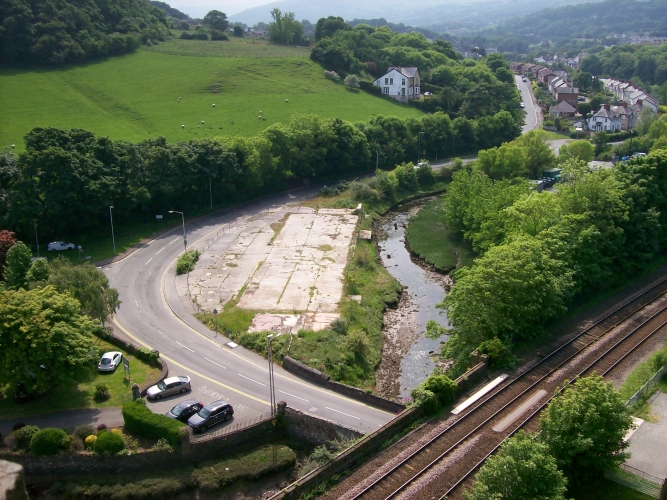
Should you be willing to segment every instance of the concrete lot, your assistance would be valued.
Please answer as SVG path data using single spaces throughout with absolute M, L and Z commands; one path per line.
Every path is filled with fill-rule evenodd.
M 660 391 L 651 398 L 651 409 L 658 417 L 658 423 L 643 422 L 630 438 L 630 445 L 627 451 L 631 453 L 631 458 L 626 461 L 627 465 L 659 477 L 667 477 L 667 461 L 666 457 L 667 443 L 667 394 Z
M 306 207 L 283 207 L 246 220 L 237 227 L 231 227 L 214 239 L 200 257 L 195 270 L 190 273 L 185 286 L 181 290 L 188 290 L 203 310 L 210 311 L 242 293 L 237 306 L 243 308 L 270 311 L 319 313 L 315 315 L 308 315 L 300 320 L 316 324 L 331 320 L 331 314 L 336 312 L 343 290 L 343 274 L 358 219 L 349 209 L 314 209 Z

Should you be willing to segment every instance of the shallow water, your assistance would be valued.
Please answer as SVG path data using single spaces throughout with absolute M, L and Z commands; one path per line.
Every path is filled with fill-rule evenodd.
M 446 314 L 443 310 L 435 308 L 441 302 L 446 294 L 442 276 L 432 271 L 423 268 L 413 262 L 405 244 L 405 229 L 412 214 L 416 213 L 417 208 L 394 213 L 387 218 L 381 226 L 384 236 L 379 245 L 382 262 L 391 275 L 395 277 L 406 288 L 403 292 L 408 294 L 408 304 L 398 305 L 406 308 L 403 315 L 396 319 L 400 324 L 387 324 L 385 328 L 392 328 L 404 335 L 411 335 L 414 339 L 401 361 L 401 372 L 399 377 L 401 398 L 409 397 L 411 390 L 427 378 L 436 366 L 434 357 L 439 353 L 442 340 L 446 340 L 446 336 L 433 340 L 425 337 L 426 323 L 430 320 L 436 320 L 441 326 L 448 326 Z

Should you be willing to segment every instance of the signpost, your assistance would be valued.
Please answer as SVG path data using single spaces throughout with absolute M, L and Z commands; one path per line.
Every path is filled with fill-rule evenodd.
M 129 361 L 127 358 L 123 357 L 124 370 L 127 375 L 129 381 L 131 381 L 130 374 L 130 370 Z

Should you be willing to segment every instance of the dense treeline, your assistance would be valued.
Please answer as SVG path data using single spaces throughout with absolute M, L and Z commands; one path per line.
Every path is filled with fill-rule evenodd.
M 661 119 L 651 125 L 645 141 L 653 149 L 648 157 L 623 162 L 610 169 L 589 172 L 586 162 L 569 153 L 561 164 L 564 180 L 554 192 L 534 192 L 520 175 L 525 175 L 525 162 L 509 143 L 498 148 L 496 165 L 487 166 L 481 160 L 475 165 L 457 172 L 444 198 L 446 226 L 460 231 L 480 255 L 472 267 L 456 270 L 456 283 L 443 303 L 454 330 L 442 353 L 457 360 L 455 371 L 464 369 L 471 351 L 484 343 L 488 353 L 489 342 L 495 342 L 494 353 L 502 357 L 515 343 L 535 338 L 547 322 L 561 314 L 573 303 L 612 287 L 641 271 L 655 257 L 664 252 L 667 239 L 667 121 Z
M 450 42 L 443 40 L 429 41 L 422 33 L 396 33 L 383 26 L 377 28 L 364 24 L 358 24 L 351 28 L 342 18 L 331 17 L 320 19 L 316 25 L 315 34 L 316 43 L 310 57 L 328 69 L 346 73 L 359 73 L 364 71 L 375 77 L 383 75 L 389 66 L 415 66 L 419 69 L 423 89 L 432 90 L 433 94 L 428 100 L 418 103 L 427 111 L 444 111 L 454 118 L 458 116 L 473 118 L 493 115 L 502 109 L 518 117 L 522 116 L 519 105 L 520 99 L 515 87 L 513 76 L 505 59 L 500 54 L 492 54 L 482 60 L 462 59 L 454 50 Z M 424 84 L 432 84 L 427 89 Z
M 590 38 L 603 37 L 613 34 L 654 32 L 665 37 L 667 22 L 667 0 L 650 0 L 646 1 L 628 0 L 607 0 L 602 2 L 595 2 L 567 5 L 553 9 L 544 9 L 529 15 L 510 20 L 493 30 L 495 34 L 535 35 L 545 38 L 564 38 L 575 37 Z
M 63 0 L 56 2 L 49 0 L 3 0 L 0 4 L 0 59 L 3 64 L 38 64 L 59 65 L 107 56 L 120 55 L 134 50 L 142 43 L 164 41 L 169 32 L 166 17 L 163 11 L 142 0 L 83 0 L 79 1 Z
M 163 137 L 134 143 L 111 140 L 80 129 L 36 128 L 26 136 L 26 151 L 18 155 L 6 150 L 0 156 L 0 225 L 26 235 L 35 220 L 51 236 L 87 231 L 106 221 L 110 204 L 119 216 L 152 218 L 169 210 L 189 210 L 206 207 L 209 202 L 209 185 L 216 204 L 236 202 L 261 194 L 310 181 L 372 170 L 377 163 L 381 168 L 391 168 L 400 163 L 438 155 L 461 154 L 502 143 L 519 135 L 520 127 L 509 113 L 502 111 L 493 116 L 471 121 L 463 117 L 452 120 L 442 112 L 405 120 L 392 117 L 375 116 L 368 122 L 353 125 L 338 119 L 327 120 L 311 115 L 294 115 L 289 125 L 275 124 L 253 139 L 241 137 L 197 140 L 170 144 Z

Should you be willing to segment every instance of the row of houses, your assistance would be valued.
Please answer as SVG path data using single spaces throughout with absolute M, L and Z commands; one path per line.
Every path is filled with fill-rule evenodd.
M 588 55 L 587 53 L 581 53 L 576 56 L 572 57 L 568 57 L 563 55 L 554 55 L 553 58 L 545 57 L 538 57 L 534 59 L 534 62 L 538 64 L 550 64 L 548 65 L 564 64 L 573 69 L 578 68 L 580 64 L 582 59 Z
M 648 108 L 657 113 L 659 106 L 658 101 L 653 97 L 649 95 L 642 89 L 633 85 L 632 83 L 616 79 L 608 79 L 602 78 L 600 80 L 606 90 L 614 94 L 615 97 L 620 101 L 626 102 L 632 105 L 636 105 L 639 101 L 642 108 Z
M 577 103 L 579 96 L 579 89 L 571 85 L 569 81 L 567 72 L 554 70 L 543 66 L 529 63 L 522 63 L 512 62 L 509 67 L 517 74 L 528 76 L 532 76 L 537 81 L 547 85 L 552 97 L 559 103 L 564 102 L 568 103 L 571 107 L 576 108 Z

